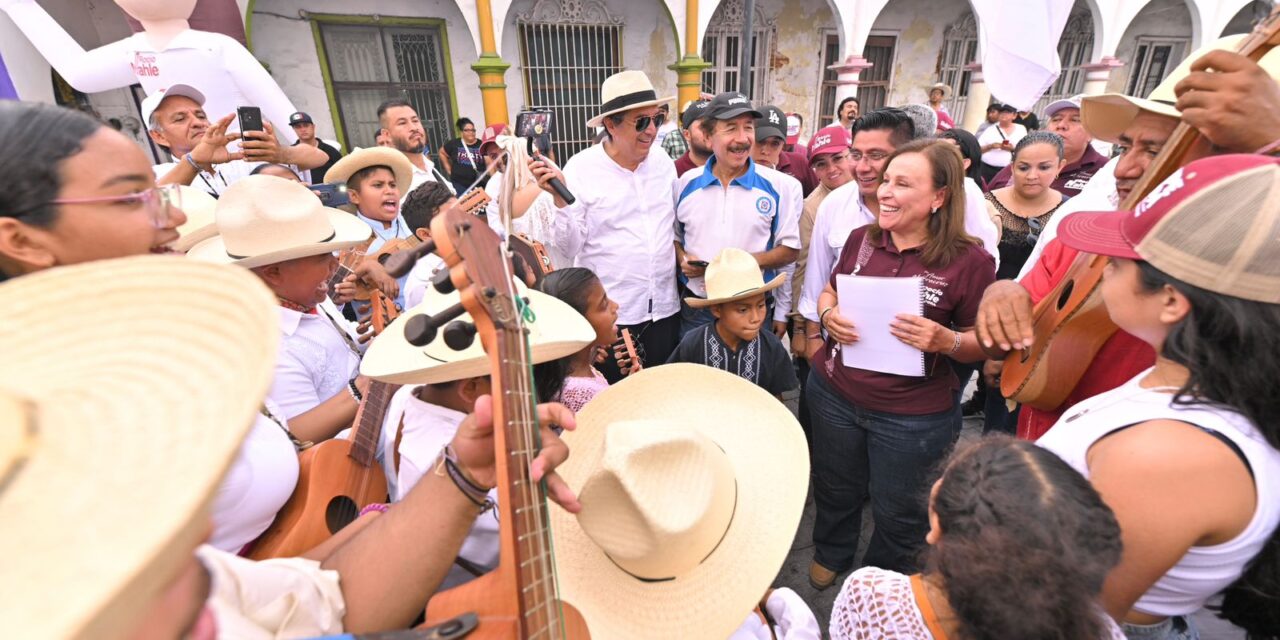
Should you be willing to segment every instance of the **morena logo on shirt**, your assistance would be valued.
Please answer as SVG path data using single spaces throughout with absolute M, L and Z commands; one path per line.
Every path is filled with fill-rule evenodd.
M 761 196 L 756 203 L 756 207 L 759 213 L 766 215 L 772 211 L 773 205 L 772 200 L 766 196 Z

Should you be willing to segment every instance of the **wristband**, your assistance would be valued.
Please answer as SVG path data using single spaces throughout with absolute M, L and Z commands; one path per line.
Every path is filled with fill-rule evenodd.
M 954 355 L 959 352 L 961 346 L 962 338 L 962 333 L 953 330 L 954 338 L 954 343 L 951 349 L 948 353 L 948 355 Z
M 808 334 L 805 336 L 809 339 L 822 339 L 822 334 L 820 333 L 814 333 L 812 334 Z
M 835 308 L 834 306 L 829 306 L 820 313 L 819 320 L 819 324 L 821 327 L 825 327 L 825 316 Z
M 184 156 L 184 160 L 199 173 L 203 173 L 203 170 L 194 159 L 191 153 L 189 152 Z
M 453 483 L 463 494 L 466 498 L 480 509 L 481 514 L 493 508 L 495 504 L 488 496 L 489 489 L 477 485 L 467 477 L 458 464 L 456 453 L 451 445 L 447 445 L 441 452 L 435 471 L 436 475 L 447 475 Z

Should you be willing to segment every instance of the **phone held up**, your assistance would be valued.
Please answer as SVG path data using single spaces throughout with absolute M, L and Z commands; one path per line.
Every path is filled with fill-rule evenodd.
M 252 106 L 243 106 L 237 108 L 237 114 L 240 131 L 243 133 L 250 131 L 264 131 L 262 115 L 260 108 Z
M 553 113 L 547 110 L 527 110 L 518 112 L 515 123 L 515 134 L 527 140 L 529 157 L 539 157 L 550 148 Z M 572 204 L 577 200 L 560 180 L 553 178 L 549 184 L 566 204 Z

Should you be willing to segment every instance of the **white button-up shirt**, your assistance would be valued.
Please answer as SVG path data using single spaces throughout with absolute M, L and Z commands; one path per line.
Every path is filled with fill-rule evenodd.
M 275 379 L 267 397 L 277 404 L 287 419 L 291 419 L 314 408 L 345 389 L 357 372 L 361 356 L 342 316 L 333 316 L 322 304 L 315 314 L 307 314 L 282 307 L 279 310 L 282 341 L 275 371 Z
M 393 502 L 401 501 L 425 475 L 433 470 L 443 450 L 453 439 L 459 426 L 466 416 L 461 412 L 422 401 L 415 396 L 415 391 L 422 385 L 406 385 L 398 390 L 390 402 L 384 420 L 381 444 L 390 497 Z M 499 556 L 498 522 L 496 510 L 491 510 L 477 518 L 459 553 L 461 557 L 486 569 L 497 567 Z M 460 567 L 453 566 L 442 585 L 443 589 L 470 581 L 474 576 Z M 396 434 L 400 430 L 399 455 L 399 467 L 395 467 Z M 489 498 L 497 502 L 497 489 L 489 491 Z
M 677 178 L 673 162 L 658 146 L 651 147 L 648 157 L 633 171 L 621 167 L 607 155 L 603 144 L 590 147 L 572 157 L 563 169 L 567 185 L 577 202 L 560 210 L 555 222 L 555 245 L 562 254 L 572 257 L 576 266 L 590 269 L 599 277 L 610 298 L 619 304 L 618 325 L 633 325 L 674 315 L 680 310 L 676 286 L 673 189 Z
M 439 182 L 447 187 L 451 193 L 454 191 L 452 183 L 446 179 L 435 168 L 433 161 L 425 153 L 421 155 L 425 168 L 420 169 L 417 165 L 410 162 L 413 176 L 412 182 L 407 189 L 401 187 L 401 204 L 409 194 L 417 187 L 427 182 Z

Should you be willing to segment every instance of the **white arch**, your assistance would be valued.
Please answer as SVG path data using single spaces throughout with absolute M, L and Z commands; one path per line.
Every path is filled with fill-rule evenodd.
M 1101 51 L 1095 50 L 1095 59 L 1102 56 L 1114 56 L 1117 51 L 1126 32 L 1137 16 L 1144 9 L 1155 0 L 1122 0 L 1110 6 L 1108 11 L 1102 14 L 1104 27 Z M 1217 3 L 1213 0 L 1183 0 L 1191 17 L 1191 50 L 1200 47 L 1203 41 L 1205 19 L 1208 15 L 1211 21 L 1216 21 Z M 1234 14 L 1232 10 L 1220 24 L 1219 31 Z M 1228 0 L 1240 4 L 1246 3 L 1250 0 Z

